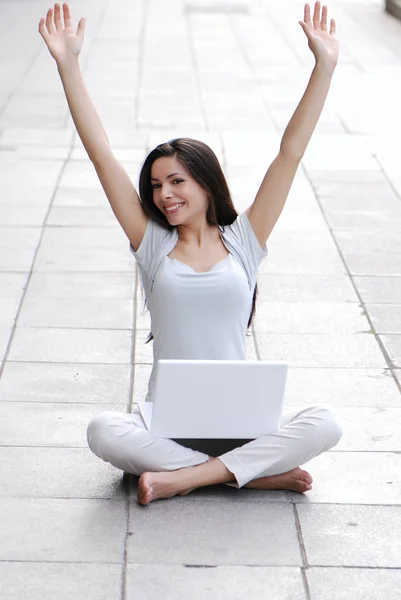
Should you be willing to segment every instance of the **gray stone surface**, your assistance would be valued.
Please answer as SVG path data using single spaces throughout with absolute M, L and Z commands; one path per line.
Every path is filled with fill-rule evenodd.
M 391 362 L 392 366 L 396 368 L 401 368 L 401 334 L 386 334 L 379 336 L 382 342 Z
M 353 280 L 363 301 L 367 303 L 389 303 L 394 304 L 399 303 L 401 296 L 401 278 L 396 276 L 392 277 L 379 276 L 377 277 L 368 277 L 354 277 Z
M 348 568 L 325 568 L 313 567 L 306 570 L 306 575 L 309 587 L 311 600 L 348 600 L 350 596 L 350 590 L 352 590 L 352 596 L 353 600 L 398 600 L 401 581 L 401 569 L 360 568 L 356 569 Z
M 30 600 L 69 600 L 73 598 L 77 600 L 117 600 L 121 593 L 122 565 L 114 564 L 85 564 L 81 563 L 71 564 L 66 563 L 10 562 L 1 562 L 0 567 L 0 579 L 2 583 L 2 589 L 0 593 L 0 598 L 30 598 Z
M 401 512 L 398 506 L 376 506 L 324 504 L 320 505 L 311 504 L 307 505 L 302 504 L 297 506 L 308 563 L 312 566 L 394 567 L 399 567 L 401 554 L 401 539 L 393 533 L 400 528 Z
M 177 497 L 168 502 L 162 502 L 146 507 L 131 504 L 129 530 L 131 534 L 128 539 L 128 563 L 207 565 L 223 565 L 300 566 L 302 561 L 298 545 L 294 514 L 291 506 L 283 503 L 237 502 L 228 504 L 217 502 L 185 502 L 185 497 Z
M 129 400 L 130 380 L 130 365 L 96 364 L 78 364 L 27 362 L 6 362 L 0 382 L 0 401 L 33 402 L 90 403 L 98 404 L 105 403 L 127 404 Z M 25 375 L 21 378 L 21 369 Z
M 220 566 L 212 568 L 196 568 L 177 566 L 130 564 L 127 570 L 127 600 L 159 598 L 163 597 L 166 600 L 185 600 L 189 598 L 196 600 L 208 600 L 212 594 L 214 600 L 240 600 L 246 596 L 259 600 L 265 599 L 267 589 L 270 600 L 307 600 L 302 583 L 302 577 L 299 569 L 287 567 L 266 567 Z
M 0 532 L 0 560 L 52 562 L 85 562 L 90 563 L 105 562 L 122 563 L 124 555 L 124 542 L 126 527 L 126 520 L 124 503 L 105 500 L 37 498 L 0 498 L 0 507 L 2 514 L 7 515 Z
M 323 402 L 336 407 L 400 407 L 400 394 L 394 379 L 389 369 L 343 368 L 289 368 L 285 393 L 285 404 L 292 406 L 302 406 L 318 404 Z
M 343 334 L 281 334 L 271 333 L 263 335 L 256 330 L 256 338 L 261 360 L 283 360 L 288 362 L 291 367 L 372 368 L 386 368 L 387 364 L 373 335 L 365 333 L 351 335 Z
M 357 302 L 358 300 L 349 278 L 345 275 L 336 275 L 330 273 L 318 275 L 300 275 L 268 274 L 259 276 L 258 281 L 259 299 L 257 303 L 257 308 L 261 301 L 270 302 L 331 302 Z
M 4 498 L 10 497 L 21 498 L 55 498 L 106 499 L 124 501 L 123 472 L 100 460 L 87 448 L 25 447 L 8 447 L 2 446 L 0 450 L 0 456 L 2 463 L 2 468 L 0 474 L 0 496 Z M 88 421 L 82 424 L 86 428 Z
M 87 447 L 86 434 L 86 426 L 95 415 L 106 410 L 113 410 L 125 413 L 127 406 L 123 404 L 108 405 L 61 403 L 48 403 L 44 405 L 38 402 L 25 403 L 21 402 L 0 402 L 0 409 L 3 419 L 0 425 L 0 437 L 2 445 L 17 446 L 47 446 L 70 447 Z
M 312 490 L 306 494 L 302 495 L 295 492 L 287 492 L 293 502 L 309 505 L 311 503 L 323 503 L 387 505 L 401 505 L 400 454 L 397 452 L 362 452 L 330 451 L 319 456 L 302 466 L 312 475 L 314 481 Z M 347 437 L 348 433 L 346 429 L 343 436 Z
M 255 329 L 260 333 L 289 333 L 293 334 L 304 333 L 315 333 L 344 334 L 357 333 L 369 331 L 370 326 L 360 305 L 356 303 L 331 303 L 305 302 L 301 303 L 293 302 L 284 303 L 263 301 L 258 303 L 257 314 L 255 318 Z M 337 316 L 333 320 L 333 314 Z
M 131 335 L 129 330 L 74 329 L 46 328 L 17 328 L 11 347 L 9 359 L 13 361 L 56 362 L 80 362 L 84 363 L 127 364 L 129 360 Z

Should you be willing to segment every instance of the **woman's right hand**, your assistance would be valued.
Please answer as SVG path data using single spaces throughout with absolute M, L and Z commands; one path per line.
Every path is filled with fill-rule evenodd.
M 72 57 L 78 57 L 82 47 L 84 37 L 85 23 L 85 19 L 82 17 L 78 24 L 76 33 L 72 26 L 72 22 L 68 4 L 64 3 L 63 8 L 64 28 L 62 23 L 60 4 L 56 3 L 54 9 L 49 9 L 46 16 L 46 20 L 42 18 L 39 24 L 39 32 L 46 44 L 51 54 L 58 64 L 62 64 Z

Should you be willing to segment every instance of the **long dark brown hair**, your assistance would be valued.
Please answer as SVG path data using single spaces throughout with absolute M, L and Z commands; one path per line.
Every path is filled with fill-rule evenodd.
M 233 203 L 227 182 L 217 157 L 210 147 L 201 141 L 188 138 L 176 138 L 157 146 L 146 158 L 141 169 L 139 180 L 139 190 L 143 208 L 148 217 L 170 231 L 174 228 L 153 201 L 153 189 L 151 183 L 151 169 L 153 164 L 158 158 L 175 156 L 181 162 L 191 175 L 206 191 L 209 197 L 209 204 L 206 215 L 207 223 L 212 226 L 219 226 L 224 232 L 224 226 L 233 224 L 238 215 Z M 255 285 L 252 303 L 252 307 L 247 327 L 251 325 L 255 313 L 257 290 L 257 285 Z M 146 342 L 154 338 L 151 332 Z

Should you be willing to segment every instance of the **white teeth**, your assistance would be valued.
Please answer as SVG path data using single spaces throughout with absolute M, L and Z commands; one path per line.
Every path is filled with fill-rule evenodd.
M 179 203 L 177 204 L 169 207 L 167 208 L 166 206 L 166 211 L 169 212 L 170 212 L 178 208 L 184 204 L 185 203 Z

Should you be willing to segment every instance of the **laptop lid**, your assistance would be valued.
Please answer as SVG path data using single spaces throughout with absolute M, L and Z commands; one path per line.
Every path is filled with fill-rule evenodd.
M 203 439 L 212 438 L 247 439 L 255 438 L 278 430 L 280 425 L 288 365 L 281 362 L 251 361 L 173 360 L 159 360 L 158 365 L 150 430 L 154 436 L 169 438 Z

